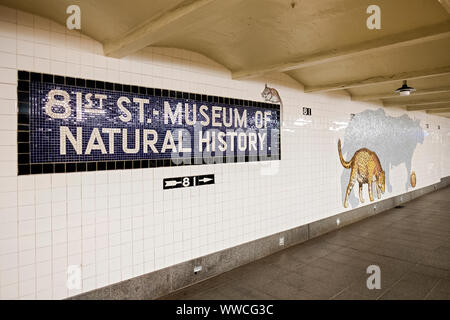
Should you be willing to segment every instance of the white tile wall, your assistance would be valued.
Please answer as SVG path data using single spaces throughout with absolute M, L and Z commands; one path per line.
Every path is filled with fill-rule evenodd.
M 339 178 L 343 169 L 337 158 L 336 141 L 344 132 L 328 130 L 333 121 L 347 121 L 350 115 L 378 105 L 353 102 L 343 94 L 326 95 L 304 94 L 302 88 L 286 75 L 278 74 L 251 81 L 233 81 L 225 68 L 199 54 L 183 50 L 162 48 L 147 48 L 129 57 L 119 60 L 103 56 L 101 44 L 46 19 L 0 6 L 0 299 L 59 299 L 103 286 L 326 217 L 343 211 Z M 278 89 L 284 101 L 286 126 L 282 134 L 282 162 L 234 164 L 44 175 L 17 176 L 16 133 L 16 90 L 18 69 L 114 82 L 254 100 L 259 100 L 265 81 Z M 411 116 L 431 125 L 424 143 L 418 146 L 413 158 L 413 166 L 419 178 L 417 188 L 437 182 L 441 177 L 450 175 L 450 120 L 415 111 Z M 216 185 L 162 191 L 163 177 L 201 174 L 215 173 Z M 66 289 L 67 271 L 69 265 L 82 265 L 82 289 Z M 391 168 L 391 182 L 402 181 L 392 194 L 384 194 L 383 199 L 404 192 L 405 169 Z M 303 118 L 300 111 L 303 104 L 313 108 L 313 117 Z M 402 115 L 402 110 L 388 109 L 387 114 Z M 441 125 L 441 130 L 436 130 L 437 123 Z

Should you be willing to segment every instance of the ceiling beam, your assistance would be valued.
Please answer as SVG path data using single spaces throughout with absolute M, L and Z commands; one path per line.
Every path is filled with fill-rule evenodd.
M 441 109 L 427 110 L 426 113 L 433 114 L 446 113 L 450 113 L 450 108 L 443 108 Z
M 390 91 L 392 92 L 381 93 L 383 94 L 365 95 L 355 95 L 351 97 L 351 100 L 356 101 L 367 101 L 384 99 L 400 97 L 398 93 L 394 92 L 394 90 Z M 425 89 L 419 89 L 411 94 L 414 96 L 417 96 L 431 94 L 443 93 L 450 92 L 450 86 L 446 86 L 448 87 L 429 88 Z
M 152 44 L 163 36 L 167 36 L 164 32 L 164 28 L 172 24 L 182 18 L 187 16 L 202 7 L 214 1 L 215 0 L 186 0 L 174 8 L 173 8 L 154 18 L 152 18 L 133 28 L 122 37 L 103 43 L 104 55 L 116 58 L 121 58 L 131 54 L 143 48 Z
M 450 74 L 450 66 L 441 67 L 430 69 L 422 70 L 405 72 L 387 75 L 377 76 L 369 77 L 371 78 L 353 80 L 345 82 L 331 84 L 312 86 L 305 86 L 304 91 L 308 93 L 315 92 L 325 92 L 351 88 L 367 86 L 386 83 L 399 81 L 404 80 L 419 79 L 433 77 Z
M 406 109 L 408 111 L 419 111 L 426 110 L 439 109 L 448 108 L 450 105 L 450 104 L 446 103 L 437 103 L 433 104 L 421 105 L 407 106 Z
M 385 107 L 395 107 L 410 106 L 421 105 L 425 106 L 428 105 L 441 104 L 450 103 L 450 100 L 446 100 L 442 101 L 442 98 L 438 99 L 437 97 L 436 99 L 430 100 L 423 100 L 425 99 L 410 101 L 399 102 L 395 101 L 396 102 L 388 101 L 383 101 L 384 108 Z
M 438 1 L 446 10 L 450 15 L 450 0 L 438 0 Z
M 447 22 L 439 24 L 420 28 L 410 31 L 392 35 L 381 38 L 360 43 L 342 48 L 317 53 L 297 58 L 281 63 L 249 69 L 240 70 L 232 73 L 232 79 L 245 79 L 263 75 L 267 73 L 276 71 L 280 72 L 284 72 L 330 62 L 335 62 L 344 59 L 352 58 L 364 55 L 382 52 L 382 51 L 414 45 L 450 37 L 450 23 Z

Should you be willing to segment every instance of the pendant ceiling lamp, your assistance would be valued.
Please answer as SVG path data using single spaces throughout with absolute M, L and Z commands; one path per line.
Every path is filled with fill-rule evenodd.
M 407 80 L 404 80 L 403 83 L 403 85 L 399 88 L 394 91 L 400 94 L 400 96 L 409 96 L 412 92 L 416 91 L 416 89 L 408 86 L 407 84 Z

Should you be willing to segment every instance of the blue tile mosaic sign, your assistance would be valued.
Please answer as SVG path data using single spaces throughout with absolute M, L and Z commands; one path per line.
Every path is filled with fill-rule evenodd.
M 28 88 L 28 92 L 29 149 L 28 159 L 30 164 L 53 164 L 53 172 L 56 164 L 67 163 L 77 164 L 73 171 L 83 171 L 84 166 L 78 166 L 79 163 L 105 163 L 95 165 L 97 170 L 101 167 L 117 169 L 126 168 L 126 164 L 110 165 L 111 162 L 133 162 L 132 167 L 144 167 L 182 165 L 244 161 L 278 160 L 280 156 L 279 109 L 277 105 L 243 100 L 148 88 L 136 87 L 70 78 L 56 80 L 58 76 L 33 74 L 27 77 L 22 74 L 22 78 L 27 78 L 28 84 L 19 76 L 18 96 L 24 86 Z M 153 166 L 150 162 L 143 163 L 148 160 L 156 161 Z

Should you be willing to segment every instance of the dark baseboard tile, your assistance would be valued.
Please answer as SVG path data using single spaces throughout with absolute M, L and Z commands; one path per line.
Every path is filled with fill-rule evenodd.
M 377 214 L 436 190 L 450 186 L 450 176 L 441 179 L 439 183 L 419 189 L 371 204 L 351 210 L 317 221 L 230 248 L 159 270 L 91 291 L 67 298 L 75 300 L 129 299 L 133 300 L 154 299 L 228 271 L 292 246 Z M 203 269 L 197 274 L 193 274 L 194 267 L 201 265 Z M 284 246 L 279 245 L 279 237 L 284 237 Z M 339 218 L 339 225 L 336 223 Z

